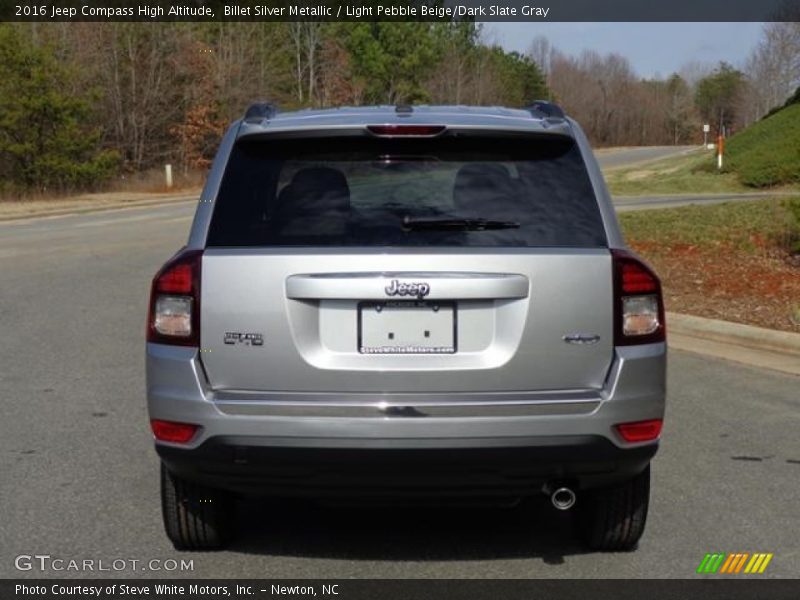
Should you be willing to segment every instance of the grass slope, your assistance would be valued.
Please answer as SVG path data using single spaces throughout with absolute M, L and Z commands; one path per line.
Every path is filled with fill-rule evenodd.
M 800 196 L 790 199 L 769 199 L 622 213 L 619 217 L 628 243 L 654 266 L 664 285 L 667 310 L 800 333 L 800 256 L 792 256 L 791 247 L 800 237 L 800 222 L 793 214 L 800 202 Z
M 800 183 L 800 104 L 792 104 L 730 138 L 726 145 L 726 171 L 735 172 L 743 184 L 754 187 L 764 187 L 796 183 Z

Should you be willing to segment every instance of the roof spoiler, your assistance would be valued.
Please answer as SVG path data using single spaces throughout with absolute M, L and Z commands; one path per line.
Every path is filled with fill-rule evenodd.
M 260 101 L 250 105 L 246 111 L 244 117 L 244 121 L 248 123 L 257 123 L 263 120 L 268 120 L 274 118 L 277 114 L 279 109 L 277 104 L 272 102 Z
M 553 118 L 564 119 L 566 116 L 562 108 L 556 104 L 545 100 L 534 100 L 524 107 L 524 109 L 530 112 L 534 117 L 545 118 Z

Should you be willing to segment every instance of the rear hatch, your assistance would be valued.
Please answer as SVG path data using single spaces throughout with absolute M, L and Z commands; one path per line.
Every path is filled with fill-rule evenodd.
M 451 133 L 411 138 L 370 136 L 317 139 L 243 139 L 234 146 L 216 203 L 203 259 L 201 310 L 201 357 L 212 388 L 223 390 L 379 393 L 406 392 L 497 392 L 600 389 L 613 357 L 612 266 L 601 217 L 581 156 L 572 139 L 559 135 L 515 137 L 463 136 Z

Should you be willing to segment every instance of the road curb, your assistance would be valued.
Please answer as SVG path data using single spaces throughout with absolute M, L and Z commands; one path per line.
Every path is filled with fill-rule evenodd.
M 800 334 L 796 333 L 780 331 L 731 322 L 669 312 L 667 316 L 667 326 L 670 333 L 676 333 L 763 350 L 800 355 Z
M 800 376 L 800 334 L 774 330 L 742 324 L 670 312 L 667 316 L 668 339 L 673 347 L 724 358 L 761 367 L 766 367 Z
M 91 205 L 62 208 L 55 207 L 51 210 L 44 210 L 39 212 L 23 213 L 11 215 L 0 215 L 0 222 L 8 222 L 69 216 L 129 209 L 172 204 L 178 204 L 184 202 L 196 201 L 199 197 L 199 193 L 195 194 L 167 195 L 153 198 L 124 202 L 110 203 L 102 205 Z

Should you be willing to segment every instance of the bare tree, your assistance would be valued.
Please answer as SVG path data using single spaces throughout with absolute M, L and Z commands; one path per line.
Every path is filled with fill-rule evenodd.
M 477 41 L 481 34 L 481 27 L 471 22 L 455 22 L 441 25 L 442 39 L 441 55 L 439 59 L 442 68 L 436 69 L 427 82 L 427 86 L 432 102 L 439 102 L 461 104 L 473 101 L 477 72 L 478 52 L 476 52 Z
M 745 65 L 745 71 L 750 84 L 747 94 L 751 112 L 751 121 L 759 118 L 773 108 L 783 103 L 800 84 L 800 22 L 775 22 L 764 24 L 761 41 L 751 53 Z
M 552 70 L 552 64 L 557 55 L 557 51 L 552 45 L 547 37 L 543 35 L 538 35 L 532 41 L 526 53 L 539 67 L 544 75 L 545 81 L 549 91 L 551 90 L 551 83 L 550 79 Z
M 298 21 L 288 23 L 289 32 L 294 58 L 294 67 L 297 95 L 297 102 L 314 101 L 315 86 L 319 76 L 318 69 L 318 57 L 321 47 L 323 23 L 315 21 Z
M 694 126 L 694 109 L 691 89 L 685 81 L 677 74 L 673 74 L 665 84 L 667 95 L 667 102 L 664 110 L 666 118 L 666 122 L 670 135 L 672 144 L 676 145 L 690 141 L 691 132 Z
M 354 75 L 349 54 L 339 41 L 331 37 L 323 39 L 319 57 L 320 73 L 317 88 L 317 94 L 319 102 L 322 106 L 338 106 L 348 104 L 357 105 L 361 103 L 365 87 L 362 81 Z
M 110 124 L 109 141 L 122 151 L 125 162 L 132 169 L 138 170 L 159 162 L 169 151 L 170 141 L 166 133 L 172 125 L 180 119 L 183 106 L 180 95 L 182 91 L 174 78 L 175 68 L 174 58 L 180 54 L 178 49 L 179 39 L 174 25 L 153 27 L 143 23 L 108 23 L 83 30 L 92 33 L 80 41 L 87 46 L 92 57 L 90 68 L 94 69 L 100 85 L 105 91 L 105 102 Z
M 685 63 L 678 69 L 677 73 L 687 84 L 690 88 L 694 88 L 699 81 L 712 73 L 716 65 L 710 63 L 699 61 L 690 61 Z
M 637 116 L 641 108 L 637 94 L 637 81 L 628 60 L 618 54 L 601 55 L 595 52 L 585 51 L 576 58 L 555 52 L 551 64 L 551 88 L 557 99 L 583 124 L 591 138 L 597 143 L 604 145 L 623 143 L 640 143 L 642 122 Z

